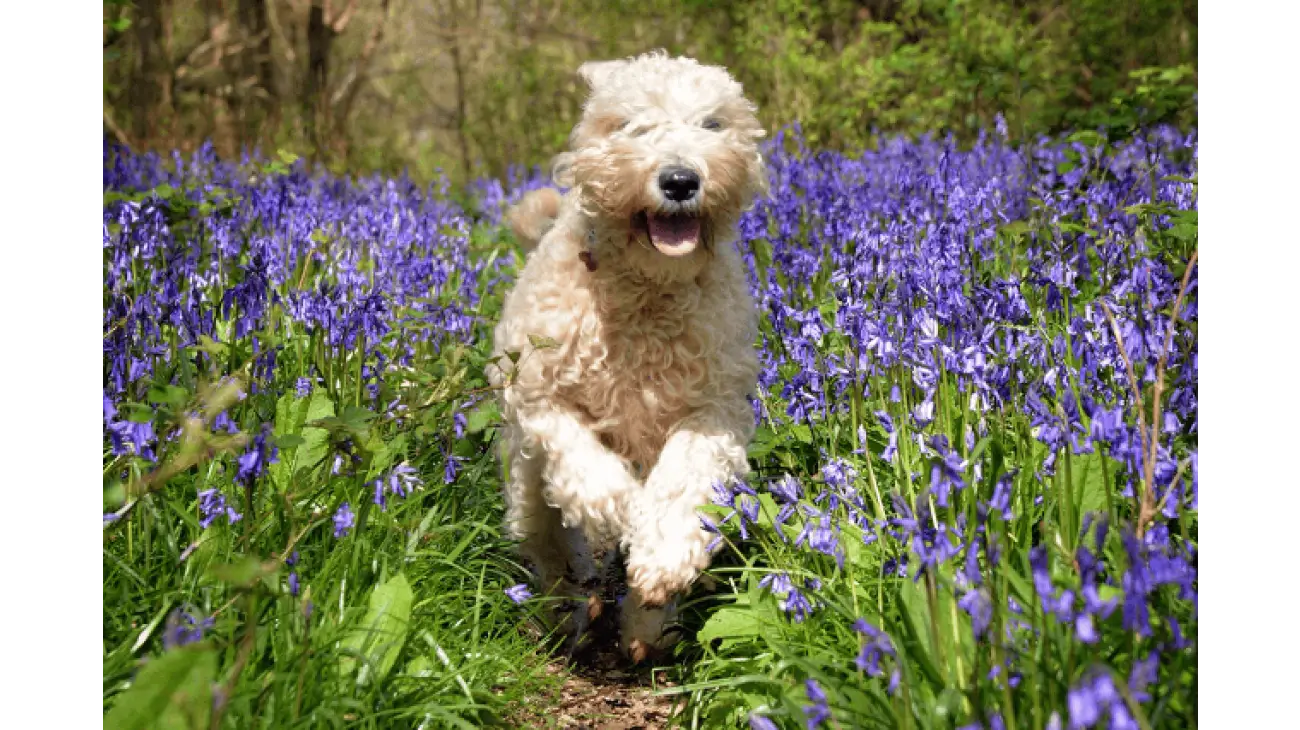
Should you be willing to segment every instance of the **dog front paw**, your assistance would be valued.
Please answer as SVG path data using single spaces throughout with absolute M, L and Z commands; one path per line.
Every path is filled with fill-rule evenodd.
M 641 564 L 630 560 L 627 569 L 627 579 L 629 587 L 639 596 L 641 605 L 652 608 L 665 606 L 677 596 L 686 592 L 705 566 L 689 561 L 681 561 L 669 566 L 658 564 Z
M 551 496 L 552 505 L 560 510 L 564 526 L 580 529 L 593 548 L 597 549 L 614 545 L 622 533 L 625 521 L 623 511 L 627 495 L 634 492 L 638 485 L 621 463 L 611 460 L 607 463 L 593 464 L 582 476 L 580 481 L 569 490 L 553 490 Z

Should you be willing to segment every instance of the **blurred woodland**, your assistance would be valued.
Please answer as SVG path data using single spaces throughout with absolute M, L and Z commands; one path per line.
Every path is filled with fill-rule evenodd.
M 573 71 L 582 61 L 621 57 L 657 48 L 728 66 L 744 84 L 770 130 L 797 120 L 811 145 L 851 149 L 871 144 L 878 134 L 949 132 L 968 140 L 1003 114 L 1013 138 L 1080 128 L 1106 128 L 1117 136 L 1145 123 L 1195 124 L 1197 9 L 1196 0 L 635 0 L 105 0 L 104 5 L 104 136 L 137 149 L 191 149 L 210 139 L 221 155 L 234 156 L 244 149 L 287 150 L 347 172 L 406 171 L 419 180 L 444 170 L 456 181 L 479 175 L 503 176 L 511 164 L 543 164 L 561 148 L 579 111 L 583 90 Z

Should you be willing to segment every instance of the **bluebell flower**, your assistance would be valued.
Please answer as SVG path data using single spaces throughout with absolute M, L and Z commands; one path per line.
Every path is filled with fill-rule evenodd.
M 505 590 L 506 596 L 512 601 L 517 604 L 521 604 L 527 600 L 533 595 L 526 584 L 518 584 Z
M 806 718 L 806 726 L 808 730 L 813 730 L 821 726 L 831 715 L 828 703 L 828 698 L 821 686 L 813 679 L 809 678 L 805 682 L 805 691 L 810 704 L 804 707 Z
M 348 503 L 344 502 L 339 508 L 333 518 L 334 526 L 334 537 L 339 538 L 343 537 L 350 533 L 355 524 L 355 516 Z

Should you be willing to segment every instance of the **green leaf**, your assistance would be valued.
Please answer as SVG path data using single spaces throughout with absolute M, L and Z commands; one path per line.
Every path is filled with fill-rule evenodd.
M 489 426 L 500 421 L 501 417 L 498 404 L 493 399 L 485 402 L 468 415 L 466 425 L 466 432 L 474 434 L 482 432 Z
M 372 410 L 357 406 L 351 405 L 345 407 L 340 415 L 340 420 L 346 425 L 351 428 L 359 430 L 365 429 L 368 423 L 377 416 Z
M 200 335 L 197 349 L 208 354 L 218 358 L 224 356 L 228 350 L 228 346 L 211 338 L 209 335 Z
M 150 388 L 148 395 L 148 399 L 151 403 L 178 406 L 183 404 L 189 399 L 189 394 L 184 388 L 168 385 L 166 386 Z
M 779 513 L 780 509 L 773 498 L 769 493 L 764 492 L 759 494 L 757 498 L 760 504 L 760 509 L 756 525 L 762 527 L 771 529 L 774 525 L 774 518 Z
M 957 616 L 956 626 L 957 632 L 956 650 L 960 652 L 966 667 L 971 667 L 974 654 L 974 640 L 970 624 L 955 603 L 952 593 L 942 583 L 937 587 L 934 608 L 938 631 L 938 647 L 934 642 L 931 630 L 930 603 L 926 595 L 925 578 L 918 582 L 907 580 L 901 581 L 899 596 L 903 613 L 915 635 L 913 655 L 919 659 L 923 657 L 925 661 L 917 663 L 929 677 L 932 671 L 924 666 L 928 662 L 932 670 L 942 660 L 952 662 L 954 657 L 953 626 L 953 614 Z M 935 688 L 943 687 L 944 683 L 940 681 Z M 932 680 L 939 676 L 936 668 Z
M 218 580 L 239 587 L 250 586 L 265 577 L 273 575 L 279 571 L 280 564 L 276 561 L 262 561 L 249 555 L 232 563 L 212 565 L 208 570 L 209 575 Z
M 407 448 L 408 436 L 404 433 L 395 437 L 392 441 L 383 443 L 372 459 L 367 476 L 367 480 L 376 478 L 388 470 L 399 457 L 405 454 Z
M 347 653 L 340 660 L 340 668 L 346 674 L 357 670 L 358 656 L 364 661 L 357 675 L 357 684 L 382 681 L 395 664 L 408 632 L 413 596 L 409 583 L 403 574 L 398 574 L 384 584 L 376 586 L 371 595 L 368 609 L 359 626 L 344 639 L 342 647 Z
M 417 678 L 426 678 L 434 675 L 434 667 L 432 661 L 426 656 L 419 656 L 407 663 L 403 671 L 404 675 Z
M 1006 236 L 1014 239 L 1024 235 L 1031 230 L 1029 224 L 1025 221 L 1021 220 L 1018 220 L 1007 223 L 999 228 L 999 232 Z
M 1198 228 L 1195 223 L 1179 222 L 1166 231 L 1171 236 L 1182 241 L 1192 241 L 1197 239 L 1198 235 Z
M 304 423 L 309 423 L 313 421 L 335 415 L 335 408 L 333 403 L 324 391 L 318 389 L 312 394 L 308 408 L 305 415 Z
M 330 441 L 328 429 L 317 426 L 308 426 L 304 425 L 332 419 L 334 415 L 334 405 L 325 392 L 318 390 L 313 393 L 309 402 L 298 400 L 299 404 L 306 404 L 300 419 L 295 417 L 295 431 L 299 428 L 302 441 L 293 454 L 292 469 L 286 476 L 284 484 L 278 484 L 282 490 L 287 488 L 287 476 L 294 476 L 319 464 L 329 452 Z
M 774 433 L 770 427 L 766 426 L 759 427 L 747 450 L 749 458 L 757 461 L 761 460 L 769 454 L 777 444 Z
M 697 640 L 702 644 L 707 644 L 716 639 L 723 639 L 723 646 L 733 643 L 742 638 L 757 636 L 761 633 L 761 622 L 750 607 L 723 607 L 714 612 L 697 634 Z
M 305 443 L 305 439 L 300 436 L 292 434 L 288 434 L 283 436 L 279 436 L 274 439 L 276 446 L 281 450 L 288 450 L 293 449 Z
M 124 403 L 119 408 L 120 411 L 124 412 L 127 420 L 136 423 L 150 423 L 154 419 L 155 413 L 153 409 L 145 404 L 135 403 Z
M 558 342 L 552 338 L 548 337 L 529 334 L 528 337 L 529 342 L 534 349 L 554 349 L 560 346 Z
M 1081 520 L 1084 513 L 1104 511 L 1106 507 L 1106 485 L 1103 478 L 1102 459 L 1106 458 L 1097 452 L 1089 454 L 1073 456 L 1071 466 L 1074 485 L 1075 512 Z M 1117 473 L 1117 465 L 1113 465 L 1112 473 Z
M 792 424 L 787 430 L 800 442 L 811 445 L 813 442 L 811 430 L 807 424 Z
M 212 703 L 212 684 L 216 671 L 216 658 L 214 653 L 204 645 L 195 645 L 177 649 L 151 659 L 141 668 L 128 690 L 121 695 L 104 719 L 104 727 L 109 730 L 140 730 L 146 728 L 162 728 L 166 730 L 184 730 L 207 727 Z
M 1104 145 L 1105 140 L 1103 136 L 1094 130 L 1082 130 L 1073 133 L 1066 138 L 1066 142 L 1078 142 L 1083 144 L 1088 147 L 1099 147 Z
M 315 466 L 323 460 L 329 450 L 329 431 L 323 428 L 309 427 L 303 430 L 302 436 L 304 443 L 295 453 L 294 467 L 292 474 L 296 475 Z

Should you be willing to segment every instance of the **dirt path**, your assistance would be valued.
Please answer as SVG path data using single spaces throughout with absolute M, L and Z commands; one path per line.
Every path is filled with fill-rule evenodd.
M 616 655 L 614 666 L 589 665 L 552 665 L 552 672 L 570 672 L 554 699 L 555 704 L 543 722 L 533 726 L 592 730 L 651 730 L 666 727 L 673 710 L 673 698 L 653 695 L 656 683 L 649 669 L 639 670 L 625 666 Z M 662 688 L 672 684 L 665 681 L 662 670 L 656 686 Z
M 553 675 L 565 675 L 562 683 L 553 694 L 539 699 L 538 706 L 522 708 L 514 719 L 520 728 L 555 728 L 593 730 L 655 730 L 666 727 L 674 711 L 674 697 L 653 694 L 674 685 L 667 669 L 654 670 L 653 660 L 634 667 L 618 649 L 617 611 L 613 597 L 614 586 L 621 586 L 621 580 L 615 578 L 607 582 L 604 609 L 584 634 L 572 656 L 553 661 L 546 670 Z

